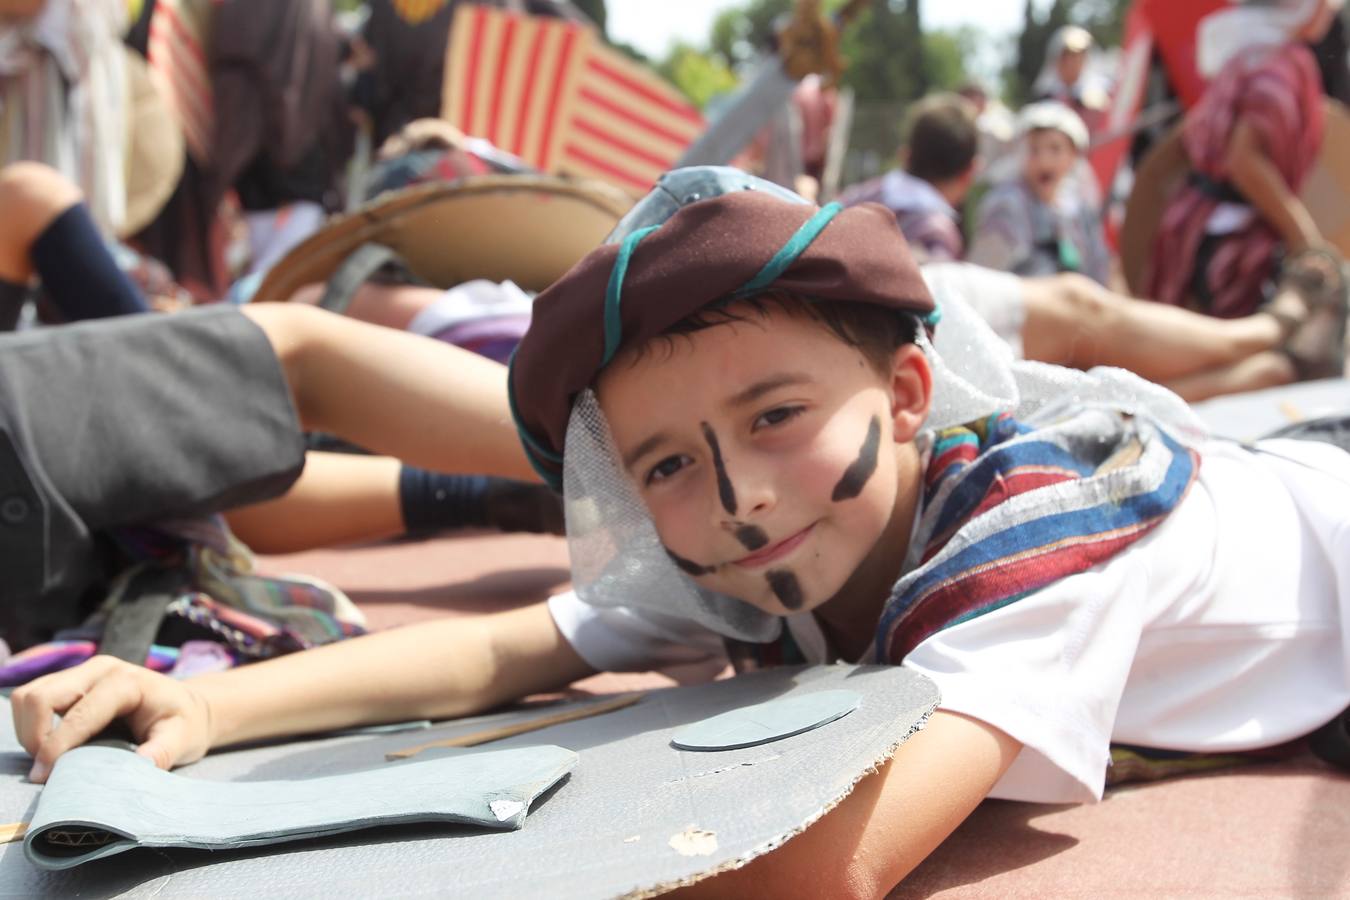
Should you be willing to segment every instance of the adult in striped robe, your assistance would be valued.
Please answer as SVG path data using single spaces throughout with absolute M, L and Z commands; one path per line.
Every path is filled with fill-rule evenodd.
M 1252 314 L 1265 299 L 1265 285 L 1276 276 L 1279 251 L 1291 254 L 1324 244 L 1322 236 L 1297 195 L 1318 157 L 1324 129 L 1321 80 L 1315 56 L 1301 41 L 1318 41 L 1331 23 L 1330 0 L 1281 0 L 1260 6 L 1244 5 L 1214 14 L 1202 22 L 1199 37 L 1200 69 L 1212 78 L 1201 100 L 1185 119 L 1182 141 L 1193 173 L 1171 198 L 1159 224 L 1144 294 L 1165 303 L 1192 306 L 1216 316 L 1232 318 Z

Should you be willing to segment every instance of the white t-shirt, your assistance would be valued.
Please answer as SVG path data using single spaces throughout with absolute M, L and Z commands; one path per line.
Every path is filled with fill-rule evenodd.
M 1273 746 L 1309 733 L 1350 705 L 1350 457 L 1330 445 L 1283 439 L 1261 443 L 1261 454 L 1219 441 L 1206 446 L 1197 481 L 1179 507 L 1154 531 L 1109 561 L 988 614 L 942 631 L 920 644 L 903 662 L 939 684 L 943 708 L 985 721 L 1021 741 L 1024 748 L 990 796 L 1041 802 L 1074 802 L 1101 798 L 1111 741 L 1184 751 L 1223 752 Z M 694 623 L 627 610 L 597 610 L 568 594 L 552 598 L 549 609 L 566 637 L 587 661 L 599 669 L 633 670 L 722 653 L 720 639 Z M 800 647 L 813 661 L 824 661 L 824 642 L 809 613 L 787 620 Z

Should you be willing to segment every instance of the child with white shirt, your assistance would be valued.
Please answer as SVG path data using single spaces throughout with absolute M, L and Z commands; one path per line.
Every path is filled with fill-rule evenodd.
M 1111 741 L 1201 753 L 1269 747 L 1318 729 L 1350 705 L 1345 599 L 1350 593 L 1350 454 L 1321 442 L 1281 440 L 1248 447 L 1207 440 L 1176 397 L 1120 372 L 1083 374 L 1013 361 L 958 301 L 937 309 L 887 209 L 873 205 L 817 208 L 769 188 L 729 191 L 715 180 L 681 196 L 657 192 L 630 214 L 613 243 L 596 250 L 536 300 L 534 319 L 510 369 L 510 409 L 536 471 L 567 494 L 576 594 L 479 620 L 430 622 L 179 684 L 103 658 L 15 692 L 16 727 L 42 778 L 57 755 L 123 715 L 142 742 L 139 751 L 167 768 L 231 742 L 380 721 L 464 715 L 604 669 L 641 668 L 731 652 L 741 664 L 843 660 L 906 665 L 934 679 L 944 699 L 927 726 L 820 821 L 773 853 L 688 889 L 718 896 L 882 896 L 988 796 L 1064 803 L 1101 796 Z

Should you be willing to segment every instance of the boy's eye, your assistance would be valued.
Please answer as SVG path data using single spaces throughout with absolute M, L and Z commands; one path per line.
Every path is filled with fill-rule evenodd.
M 690 458 L 684 455 L 675 455 L 663 459 L 650 469 L 646 479 L 647 484 L 657 483 L 673 476 L 689 462 Z
M 785 423 L 803 412 L 804 408 L 800 406 L 786 406 L 772 409 L 760 415 L 754 422 L 754 428 L 771 427 Z

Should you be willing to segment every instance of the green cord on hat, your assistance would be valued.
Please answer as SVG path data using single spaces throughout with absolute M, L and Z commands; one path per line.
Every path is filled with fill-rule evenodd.
M 805 223 L 799 229 L 751 280 L 730 295 L 734 299 L 763 291 L 783 274 L 786 270 L 811 244 L 829 223 L 843 208 L 841 204 L 833 202 L 821 208 Z
M 640 241 L 660 226 L 654 225 L 636 231 L 629 235 L 621 245 L 608 282 L 605 300 L 603 325 L 605 341 L 601 367 L 607 366 L 617 352 L 622 340 L 621 299 L 622 286 L 631 257 Z
M 562 492 L 562 478 L 544 465 L 544 460 L 561 467 L 563 461 L 563 457 L 539 443 L 530 433 L 519 413 L 515 395 L 513 375 L 516 350 L 513 350 L 508 361 L 508 400 L 510 412 L 518 434 L 526 451 L 527 459 L 534 470 L 553 490 Z

